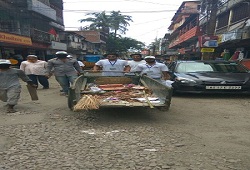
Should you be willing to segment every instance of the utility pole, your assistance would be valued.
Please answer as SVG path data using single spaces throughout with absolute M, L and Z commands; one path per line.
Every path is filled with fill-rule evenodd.
M 218 7 L 219 0 L 203 0 L 203 3 L 207 5 L 207 6 L 203 8 L 206 8 L 207 23 L 206 28 L 207 28 L 206 33 L 207 36 L 213 36 L 215 32 L 216 26 L 216 22 Z M 212 57 L 213 53 L 209 52 L 205 52 L 203 53 L 202 54 L 202 59 L 204 60 L 208 60 L 212 59 Z
M 208 10 L 209 18 L 207 28 L 207 35 L 214 35 L 216 26 L 216 19 L 218 7 L 219 0 L 207 0 L 209 1 Z

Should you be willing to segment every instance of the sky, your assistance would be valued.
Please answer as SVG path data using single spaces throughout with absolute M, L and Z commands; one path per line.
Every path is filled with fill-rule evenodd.
M 90 16 L 86 16 L 87 13 L 98 12 L 106 11 L 107 15 L 111 11 L 121 11 L 122 14 L 132 16 L 133 22 L 130 22 L 130 26 L 127 26 L 128 30 L 125 35 L 121 35 L 124 37 L 129 37 L 135 39 L 144 43 L 148 45 L 153 42 L 154 42 L 155 38 L 163 38 L 166 32 L 168 34 L 168 28 L 171 24 L 171 20 L 179 6 L 182 4 L 183 0 L 63 0 L 64 4 L 64 20 L 65 30 L 78 30 L 79 27 L 91 24 L 86 22 L 80 24 L 79 20 Z

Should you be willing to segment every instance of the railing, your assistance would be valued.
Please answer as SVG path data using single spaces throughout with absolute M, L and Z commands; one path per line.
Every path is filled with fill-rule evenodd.
M 196 26 L 194 27 L 185 33 L 180 36 L 179 36 L 173 41 L 169 44 L 169 48 L 173 48 L 173 47 L 178 45 L 194 37 L 202 35 L 201 34 L 200 27 L 198 26 Z
M 51 34 L 50 34 L 46 32 L 41 31 L 36 29 L 31 29 L 31 39 L 34 41 L 42 42 L 47 43 L 51 43 Z

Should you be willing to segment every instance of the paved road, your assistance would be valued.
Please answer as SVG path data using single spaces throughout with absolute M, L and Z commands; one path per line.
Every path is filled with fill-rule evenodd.
M 46 90 L 38 89 L 40 100 L 35 102 L 30 101 L 27 91 L 23 88 L 22 97 L 17 108 L 19 112 L 12 114 L 7 114 L 0 110 L 0 170 L 25 170 L 29 169 L 40 170 L 86 170 L 90 169 L 97 170 L 103 169 L 112 170 L 125 170 L 129 169 L 148 170 L 168 169 L 175 170 L 250 170 L 250 137 L 249 133 L 250 125 L 250 97 L 246 96 L 194 95 L 174 96 L 170 110 L 166 112 L 162 112 L 148 108 L 132 109 L 105 109 L 91 112 L 79 113 L 71 112 L 67 107 L 67 98 L 59 95 L 59 87 L 52 77 L 51 81 L 51 89 Z

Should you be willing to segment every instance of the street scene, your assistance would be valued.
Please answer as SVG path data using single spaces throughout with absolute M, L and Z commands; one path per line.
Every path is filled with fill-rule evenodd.
M 86 112 L 73 112 L 67 106 L 67 98 L 59 94 L 59 84 L 51 77 L 51 89 L 38 89 L 39 101 L 32 101 L 24 84 L 22 90 L 20 102 L 17 107 L 18 113 L 6 113 L 1 110 L 0 119 L 0 169 L 16 170 L 27 169 L 121 169 L 167 169 L 180 170 L 195 169 L 211 170 L 215 169 L 222 170 L 246 170 L 250 169 L 249 158 L 249 145 L 250 141 L 249 132 L 250 114 L 249 116 L 250 103 L 249 96 L 235 95 L 186 95 L 174 96 L 169 111 L 164 112 L 146 107 L 142 108 L 108 109 Z M 1 108 L 5 105 L 1 102 Z
M 250 170 L 250 164 L 250 111 L 250 2 L 243 0 L 199 0 L 189 1 L 177 0 L 173 1 L 157 0 L 97 0 L 0 0 L 0 170 L 174 170 Z

